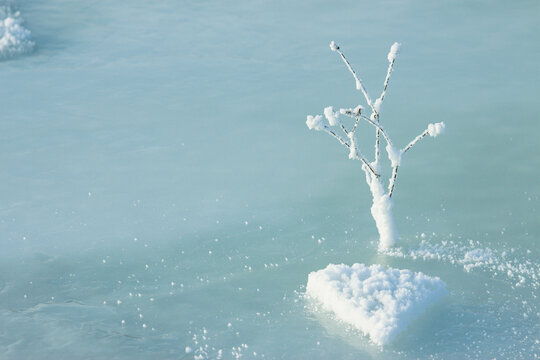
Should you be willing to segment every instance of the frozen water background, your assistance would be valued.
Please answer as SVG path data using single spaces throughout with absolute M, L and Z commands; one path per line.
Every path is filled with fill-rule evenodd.
M 268 358 L 324 359 L 503 358 L 530 359 L 540 355 L 539 259 L 540 151 L 538 115 L 539 4 L 533 1 L 516 4 L 451 1 L 438 2 L 386 1 L 376 3 L 220 2 L 73 2 L 52 0 L 45 2 L 9 2 L 32 34 L 33 53 L 0 61 L 0 357 L 4 359 L 113 359 Z M 347 153 L 330 138 L 307 130 L 304 116 L 321 112 L 325 106 L 354 107 L 362 99 L 350 75 L 328 45 L 332 39 L 339 43 L 372 93 L 379 93 L 386 69 L 388 48 L 395 41 L 403 43 L 383 109 L 382 121 L 397 143 L 404 145 L 430 122 L 445 121 L 448 131 L 436 139 L 426 138 L 405 156 L 396 186 L 394 213 L 403 244 L 393 252 L 377 254 L 377 233 L 369 211 L 371 198 L 358 162 L 347 160 Z M 382 350 L 327 313 L 313 311 L 303 297 L 308 274 L 331 263 L 358 263 L 406 268 L 442 278 L 451 294 Z M 366 126 L 362 144 L 372 140 L 373 131 Z

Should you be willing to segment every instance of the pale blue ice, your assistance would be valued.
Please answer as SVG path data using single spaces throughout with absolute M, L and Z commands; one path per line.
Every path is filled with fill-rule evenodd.
M 540 4 L 535 1 L 339 1 L 335 2 L 253 1 L 0 1 L 0 6 L 18 14 L 35 45 L 29 52 L 0 60 L 0 359 L 36 359 L 256 359 L 531 359 L 540 356 L 540 215 L 540 104 L 539 100 Z M 369 210 L 371 197 L 358 161 L 347 160 L 347 151 L 326 135 L 307 130 L 306 115 L 321 114 L 325 106 L 350 107 L 363 103 L 350 74 L 328 45 L 333 39 L 341 46 L 373 96 L 381 90 L 387 64 L 388 49 L 396 40 L 402 44 L 383 108 L 385 127 L 402 146 L 433 122 L 446 122 L 446 133 L 436 139 L 424 139 L 404 159 L 396 186 L 394 214 L 402 242 L 392 253 L 377 253 L 377 231 Z M 327 313 L 316 311 L 304 296 L 308 274 L 332 263 L 383 264 L 442 278 L 450 294 L 382 348 Z M 365 124 L 359 140 L 370 154 L 373 130 Z

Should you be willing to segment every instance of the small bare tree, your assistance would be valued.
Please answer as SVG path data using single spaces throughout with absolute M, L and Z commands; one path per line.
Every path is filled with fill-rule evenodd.
M 435 137 L 444 132 L 445 126 L 443 122 L 431 124 L 402 149 L 395 147 L 389 136 L 388 132 L 380 125 L 380 111 L 387 89 L 397 54 L 401 46 L 398 42 L 392 45 L 387 57 L 389 63 L 382 92 L 378 98 L 374 101 L 370 98 L 364 85 L 341 50 L 339 46 L 332 41 L 330 45 L 331 50 L 338 53 L 356 81 L 356 89 L 361 91 L 371 112 L 369 118 L 363 114 L 364 108 L 360 105 L 354 108 L 344 109 L 334 112 L 333 106 L 325 107 L 324 112 L 325 121 L 322 115 L 308 116 L 306 123 L 309 129 L 326 132 L 337 140 L 349 150 L 349 159 L 360 160 L 373 198 L 371 212 L 376 224 L 380 238 L 379 248 L 383 249 L 391 247 L 398 241 L 399 237 L 395 228 L 392 211 L 393 204 L 392 197 L 398 172 L 403 154 L 410 150 L 415 144 L 427 135 Z M 375 128 L 375 142 L 374 161 L 368 161 L 359 148 L 355 135 L 359 124 L 361 120 L 366 122 Z M 381 135 L 386 145 L 385 149 L 390 161 L 392 172 L 386 190 L 380 175 L 380 141 Z M 347 129 L 340 119 L 340 114 L 353 119 L 352 128 Z M 339 130 L 343 132 L 346 138 L 338 135 Z

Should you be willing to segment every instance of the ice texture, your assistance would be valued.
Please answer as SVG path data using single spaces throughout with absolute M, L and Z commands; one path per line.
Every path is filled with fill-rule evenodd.
M 387 344 L 400 332 L 404 330 L 411 322 L 417 318 L 431 305 L 439 301 L 447 292 L 445 283 L 437 277 L 431 277 L 419 272 L 389 268 L 378 265 L 367 266 L 357 263 L 350 266 L 343 264 L 330 264 L 324 269 L 309 274 L 306 293 L 310 297 L 319 302 L 325 310 L 333 312 L 337 318 L 359 329 L 364 335 L 369 336 L 372 342 L 379 345 Z
M 31 39 L 31 35 L 30 31 L 22 26 L 22 22 L 19 13 L 12 14 L 6 7 L 0 7 L 0 60 L 10 58 L 30 52 L 33 50 L 35 44 Z

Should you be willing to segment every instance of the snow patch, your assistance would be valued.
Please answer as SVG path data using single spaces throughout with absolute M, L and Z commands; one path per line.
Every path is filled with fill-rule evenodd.
M 339 319 L 359 329 L 376 344 L 383 345 L 389 342 L 425 311 L 427 307 L 441 299 L 447 292 L 444 282 L 436 277 L 431 277 L 419 272 L 415 272 L 390 268 L 386 269 L 381 265 L 374 265 L 368 266 L 357 263 L 351 266 L 330 264 L 324 269 L 309 274 L 306 294 L 319 302 L 325 310 L 333 312 Z
M 18 11 L 12 14 L 9 8 L 3 7 L 5 8 L 0 8 L 0 60 L 15 57 L 32 51 L 35 44 L 31 40 L 31 35 L 30 31 L 22 26 L 22 20 Z

